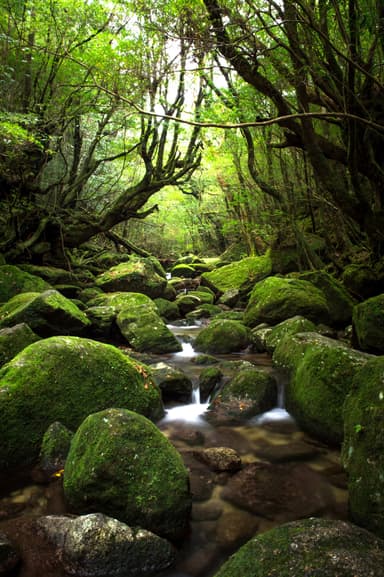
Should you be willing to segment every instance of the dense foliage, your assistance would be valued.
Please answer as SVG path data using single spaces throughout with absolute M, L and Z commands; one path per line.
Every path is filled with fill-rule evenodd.
M 247 0 L 240 5 L 232 0 L 206 0 L 128 1 L 0 0 L 0 150 L 1 222 L 0 249 L 11 260 L 43 261 L 60 258 L 95 235 L 104 234 L 132 249 L 131 239 L 159 254 L 175 249 L 221 252 L 231 240 L 243 243 L 245 253 L 263 252 L 269 244 L 294 240 L 309 264 L 318 264 L 308 242 L 308 233 L 317 233 L 334 247 L 332 258 L 341 253 L 350 257 L 358 246 L 377 259 L 383 250 L 383 138 L 383 33 L 384 11 L 379 0 L 319 0 L 281 1 Z M 166 202 L 166 210 L 155 215 L 154 210 Z M 141 220 L 152 214 L 148 227 Z M 167 187 L 178 186 L 181 196 Z M 171 190 L 171 202 L 164 193 Z

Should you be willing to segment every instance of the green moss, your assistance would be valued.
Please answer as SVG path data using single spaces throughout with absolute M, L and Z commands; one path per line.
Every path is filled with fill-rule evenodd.
M 97 277 L 96 284 L 105 291 L 118 292 L 118 291 L 142 293 L 152 298 L 156 298 L 163 295 L 167 282 L 165 278 L 159 274 L 157 268 L 150 259 L 136 259 L 132 258 L 127 262 L 125 262 L 111 268 L 107 271 Z
M 19 323 L 25 322 L 38 334 L 42 336 L 48 336 L 56 334 L 78 334 L 91 324 L 85 314 L 69 299 L 68 299 L 55 290 L 51 289 L 41 293 L 26 293 L 15 296 L 7 303 L 0 308 L 0 327 L 7 327 Z
M 161 318 L 156 312 L 143 310 L 141 306 L 131 309 L 124 309 L 117 315 L 117 323 L 122 334 L 132 348 L 137 351 L 142 352 L 163 353 L 180 351 L 182 347 L 180 343 Z
M 274 366 L 285 371 L 286 372 L 291 375 L 296 369 L 304 356 L 306 350 L 309 346 L 318 345 L 322 347 L 327 347 L 340 346 L 348 349 L 347 345 L 341 342 L 337 342 L 333 339 L 324 336 L 315 332 L 306 332 L 302 333 L 287 334 L 279 341 L 273 353 L 272 360 Z
M 155 302 L 159 315 L 163 318 L 167 320 L 174 320 L 180 318 L 180 314 L 177 303 L 163 298 L 158 298 L 153 302 Z
M 254 284 L 267 276 L 271 273 L 271 262 L 269 252 L 264 255 L 255 257 L 248 257 L 236 262 L 224 266 L 211 272 L 202 274 L 202 281 L 216 292 L 220 293 L 224 293 L 229 290 L 236 289 L 249 290 Z
M 202 352 L 209 353 L 223 354 L 242 350 L 246 348 L 249 343 L 249 333 L 247 329 L 241 322 L 237 321 L 224 319 L 225 320 L 214 320 L 205 328 L 201 330 L 196 339 L 194 344 L 195 350 Z
M 193 278 L 198 275 L 197 274 L 195 270 L 191 265 L 185 263 L 183 264 L 176 264 L 171 270 L 172 275 L 177 277 L 184 278 Z
M 188 474 L 178 453 L 157 427 L 145 418 L 130 411 L 119 409 L 110 409 L 89 416 L 78 429 L 72 442 L 66 465 L 64 479 L 64 490 L 67 501 L 76 511 L 85 512 L 98 510 L 131 525 L 143 527 L 168 538 L 175 538 L 185 531 L 188 524 L 191 505 L 191 498 L 189 490 Z
M 327 303 L 324 294 L 310 282 L 290 278 L 270 277 L 258 283 L 257 283 L 252 291 L 244 316 L 245 323 L 249 326 L 254 327 L 263 322 L 274 325 L 287 319 L 297 315 L 303 316 L 314 322 L 326 322 L 329 318 L 329 312 Z
M 335 341 L 334 346 L 314 344 L 308 346 L 289 383 L 286 388 L 286 407 L 305 431 L 324 442 L 334 445 L 340 444 L 343 438 L 343 419 L 342 415 L 344 400 L 351 387 L 353 378 L 359 368 L 369 360 L 366 354 L 341 346 Z
M 363 350 L 379 353 L 384 353 L 384 293 L 365 301 L 354 307 L 353 312 L 353 328 L 357 346 Z
M 377 294 L 379 286 L 379 279 L 377 274 L 371 267 L 361 264 L 355 263 L 346 266 L 342 274 L 342 280 L 344 284 L 350 292 L 355 297 L 362 300 L 368 298 Z
M 352 520 L 384 538 L 384 357 L 378 357 L 367 362 L 354 377 L 352 389 L 346 400 L 344 410 L 345 434 L 342 452 L 342 460 L 348 474 L 349 508 Z
M 126 407 L 154 419 L 160 418 L 163 412 L 160 391 L 149 376 L 147 368 L 139 363 L 130 359 L 113 346 L 82 338 L 61 336 L 50 338 L 34 343 L 26 348 L 0 370 L 0 437 L 2 441 L 0 449 L 0 465 L 4 468 L 33 461 L 38 454 L 43 434 L 52 422 L 59 421 L 71 429 L 75 429 L 88 414 L 112 406 Z
M 34 292 L 39 293 L 51 288 L 49 284 L 39 277 L 26 272 L 15 266 L 11 265 L 4 265 L 0 267 L 0 303 L 4 303 L 19 293 Z
M 5 363 L 9 361 L 27 346 L 39 340 L 39 337 L 31 330 L 29 326 L 24 323 L 21 323 L 10 328 L 0 329 L 0 366 L 4 365 Z
M 267 332 L 265 336 L 265 340 L 266 348 L 270 353 L 274 351 L 279 342 L 286 336 L 304 332 L 314 332 L 316 329 L 314 323 L 301 316 L 297 315 L 280 323 Z
M 299 278 L 310 282 L 317 287 L 324 293 L 327 303 L 329 311 L 329 318 L 331 326 L 344 326 L 351 322 L 354 302 L 342 283 L 332 276 L 324 271 L 311 271 L 300 275 Z
M 51 475 L 57 471 L 64 468 L 65 461 L 69 451 L 71 441 L 73 437 L 73 432 L 59 422 L 56 421 L 49 426 L 43 437 L 41 447 L 39 459 L 39 465 L 43 471 Z
M 384 560 L 384 542 L 376 538 L 366 531 L 343 521 L 312 518 L 282 525 L 253 538 L 236 552 L 221 568 L 214 577 L 368 577 L 381 577 Z

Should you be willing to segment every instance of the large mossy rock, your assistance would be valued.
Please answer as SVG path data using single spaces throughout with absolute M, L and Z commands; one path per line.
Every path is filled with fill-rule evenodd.
M 37 276 L 41 278 L 51 285 L 72 284 L 76 278 L 73 272 L 64 269 L 53 267 L 28 264 L 24 264 L 20 266 L 22 270 Z
M 32 330 L 26 323 L 21 323 L 9 328 L 0 329 L 0 366 L 4 365 L 5 363 L 9 361 L 27 346 L 41 339 Z
M 249 343 L 249 330 L 240 322 L 226 319 L 214 320 L 206 327 L 202 329 L 196 338 L 194 345 L 195 350 L 202 352 L 213 354 L 223 354 L 240 351 L 246 348 Z
M 353 330 L 355 342 L 357 347 L 363 350 L 383 354 L 384 352 L 384 293 L 364 301 L 353 308 Z
M 46 281 L 39 277 L 22 270 L 16 266 L 10 265 L 4 265 L 0 267 L 0 303 L 4 303 L 10 300 L 11 298 L 20 293 L 31 292 L 37 292 L 39 293 L 47 290 L 52 287 Z
M 55 548 L 55 557 L 59 560 L 66 574 L 82 577 L 143 577 L 149 577 L 171 565 L 175 558 L 175 551 L 169 542 L 148 531 L 138 528 L 132 528 L 121 522 L 100 513 L 95 513 L 74 518 L 58 515 L 52 515 L 38 518 L 36 522 L 37 529 L 44 534 L 47 539 Z
M 350 323 L 352 318 L 352 311 L 355 303 L 342 283 L 325 271 L 312 271 L 300 274 L 299 278 L 310 282 L 317 287 L 324 293 L 327 303 L 329 311 L 329 321 L 332 326 L 343 327 Z
M 351 388 L 354 375 L 371 357 L 364 353 L 351 349 L 335 340 L 324 337 L 320 338 L 313 338 L 312 333 L 299 333 L 293 336 L 285 337 L 275 351 L 276 357 L 282 359 L 282 349 L 288 359 L 291 376 L 290 380 L 286 387 L 286 408 L 294 417 L 302 428 L 311 435 L 324 442 L 334 445 L 340 444 L 343 438 L 343 418 L 342 414 L 345 397 Z
M 303 316 L 314 322 L 327 322 L 329 319 L 329 310 L 324 293 L 310 282 L 292 278 L 270 277 L 256 284 L 251 293 L 249 301 L 244 314 L 244 321 L 249 327 L 254 327 L 262 323 L 267 323 L 273 325 L 277 324 L 289 318 L 299 315 Z
M 53 289 L 40 293 L 23 293 L 15 296 L 0 308 L 0 328 L 9 327 L 19 323 L 25 323 L 40 336 L 45 337 L 56 335 L 79 335 L 84 333 L 91 324 L 85 313 L 78 308 L 75 303 L 65 297 L 60 293 Z
M 37 457 L 43 436 L 49 425 L 55 421 L 59 421 L 68 428 L 74 431 L 88 414 L 113 406 L 124 407 L 141 413 L 150 418 L 155 420 L 161 417 L 163 413 L 160 391 L 151 378 L 147 367 L 129 358 L 113 346 L 82 338 L 58 336 L 39 341 L 30 345 L 0 370 L 0 467 L 5 468 L 32 462 Z
M 374 269 L 364 264 L 352 263 L 345 267 L 342 274 L 342 281 L 351 294 L 359 300 L 363 300 L 371 297 L 375 295 L 379 292 L 380 281 L 378 276 Z
M 384 562 L 384 542 L 365 530 L 344 521 L 311 518 L 300 521 L 296 521 L 282 525 L 253 538 L 237 551 L 221 568 L 214 577 L 369 577 L 382 577 Z
M 211 402 L 205 415 L 205 417 L 209 422 L 217 424 L 239 424 L 259 414 L 271 409 L 277 405 L 277 387 L 275 379 L 269 374 L 262 370 L 255 367 L 241 369 L 229 382 L 225 384 L 215 396 Z
M 265 349 L 272 354 L 276 347 L 285 336 L 303 332 L 316 332 L 316 326 L 309 320 L 299 315 L 297 315 L 280 323 L 269 330 L 268 330 L 268 325 L 263 327 L 265 336 Z M 253 332 L 255 334 L 256 327 Z
M 158 269 L 150 258 L 133 258 L 125 262 L 111 268 L 107 271 L 97 277 L 96 282 L 97 286 L 108 292 L 135 292 L 142 293 L 152 298 L 162 297 L 164 293 L 167 283 L 165 276 L 161 276 Z
M 139 352 L 148 352 L 161 354 L 182 351 L 182 345 L 171 331 L 157 312 L 149 311 L 150 312 L 143 311 L 142 307 L 128 309 L 124 309 L 117 315 L 117 324 L 122 334 L 130 346 L 135 350 Z
M 163 537 L 175 539 L 181 536 L 188 527 L 191 504 L 188 473 L 178 452 L 154 424 L 142 416 L 124 409 L 110 409 L 89 415 L 79 427 L 72 441 L 66 464 L 64 479 L 64 491 L 66 499 L 72 509 L 79 512 L 100 511 L 131 525 L 147 529 Z
M 228 264 L 212 271 L 202 274 L 202 283 L 212 289 L 215 293 L 222 294 L 229 290 L 233 290 L 237 289 L 246 292 L 257 282 L 268 276 L 271 272 L 272 267 L 269 253 L 264 254 L 266 255 L 253 257 L 247 257 L 239 261 Z
M 326 347 L 330 347 L 339 346 L 349 350 L 349 348 L 347 344 L 325 336 L 315 332 L 305 332 L 301 333 L 289 333 L 282 338 L 277 344 L 274 350 L 272 358 L 273 365 L 277 368 L 288 374 L 289 376 L 293 375 L 304 356 L 306 349 L 311 346 Z
M 155 382 L 159 387 L 162 393 L 163 402 L 175 401 L 183 403 L 187 403 L 191 402 L 192 390 L 193 385 L 191 379 L 180 369 L 169 365 L 163 362 L 159 362 L 150 366 L 151 374 Z
M 349 509 L 352 520 L 384 538 L 384 356 L 371 359 L 355 376 L 352 389 L 345 402 L 344 411 L 345 434 L 342 452 L 342 462 L 348 473 Z

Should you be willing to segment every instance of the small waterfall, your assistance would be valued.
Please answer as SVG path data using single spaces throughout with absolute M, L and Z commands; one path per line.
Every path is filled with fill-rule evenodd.
M 192 398 L 191 400 L 193 404 L 201 404 L 200 401 L 200 388 L 198 384 L 197 385 L 197 386 L 193 388 L 192 393 Z

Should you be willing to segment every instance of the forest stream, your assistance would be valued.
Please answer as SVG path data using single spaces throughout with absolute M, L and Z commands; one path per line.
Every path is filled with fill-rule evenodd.
M 347 495 L 345 478 L 339 462 L 339 452 L 326 447 L 302 432 L 284 408 L 283 381 L 272 366 L 270 357 L 265 354 L 244 353 L 217 356 L 224 360 L 247 360 L 266 371 L 273 373 L 278 380 L 279 394 L 278 406 L 270 411 L 250 420 L 241 426 L 212 426 L 203 417 L 208 405 L 200 403 L 198 381 L 201 367 L 192 361 L 196 355 L 192 344 L 200 326 L 170 325 L 171 329 L 182 343 L 184 349 L 178 353 L 156 356 L 156 362 L 163 361 L 182 370 L 192 380 L 194 387 L 191 404 L 166 406 L 166 415 L 157 425 L 180 452 L 189 470 L 193 502 L 190 532 L 179 548 L 176 566 L 172 570 L 160 573 L 155 577 L 211 577 L 227 557 L 252 536 L 288 521 L 313 516 L 342 519 L 347 519 Z M 25 482 L 19 479 L 7 479 L 0 502 L 0 520 L 12 517 L 66 513 L 61 487 L 61 479 L 57 478 L 48 484 Z M 199 451 L 209 447 L 224 447 L 234 449 L 241 458 L 242 468 L 250 464 L 259 467 L 257 485 L 248 478 L 243 483 L 234 471 L 213 471 L 196 457 Z M 36 577 L 32 561 L 25 564 L 18 573 L 18 577 Z M 34 541 L 31 535 L 31 550 Z

